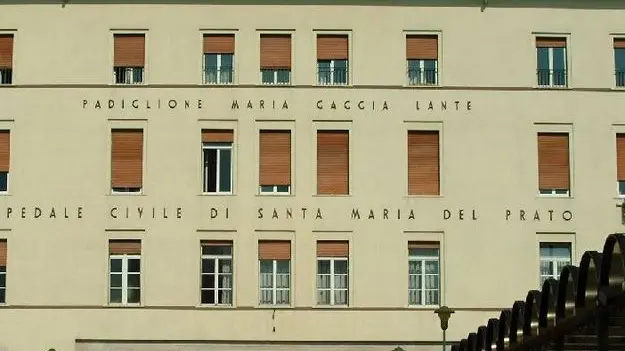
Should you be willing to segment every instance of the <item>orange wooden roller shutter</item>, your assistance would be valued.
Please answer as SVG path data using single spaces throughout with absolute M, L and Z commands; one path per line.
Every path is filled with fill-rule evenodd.
M 7 241 L 5 240 L 0 240 L 0 266 L 2 266 L 6 267 L 7 265 Z
M 616 137 L 617 153 L 617 181 L 625 181 L 625 134 L 618 133 Z
M 282 34 L 268 34 L 264 35 L 261 35 L 260 42 L 260 69 L 291 69 L 291 36 Z
M 145 57 L 145 35 L 141 34 L 116 34 L 114 37 L 114 67 L 144 67 Z
M 231 247 L 232 245 L 232 241 L 224 240 L 205 240 L 201 241 L 201 246 L 224 246 Z
M 221 129 L 203 129 L 202 132 L 202 142 L 233 142 L 233 130 Z
M 427 59 L 438 60 L 438 37 L 435 35 L 408 35 L 406 38 L 406 59 Z
M 288 130 L 262 130 L 260 133 L 260 165 L 259 169 L 260 177 L 260 185 L 290 185 L 291 179 L 291 132 Z
M 319 130 L 317 133 L 317 190 L 318 194 L 349 194 L 349 131 L 345 130 Z
M 141 254 L 141 240 L 109 240 L 109 254 Z
M 13 35 L 9 34 L 2 34 L 0 37 L 0 69 L 7 68 L 12 68 L 13 54 Z
M 439 152 L 439 131 L 408 131 L 408 189 L 409 195 L 439 195 L 439 181 L 440 177 Z
M 411 249 L 439 249 L 440 245 L 438 242 L 418 241 L 410 241 L 408 244 L 408 248 Z
M 317 241 L 317 257 L 349 257 L 349 245 L 348 241 Z
M 204 53 L 211 54 L 234 54 L 235 42 L 235 38 L 234 34 L 205 34 L 203 38 L 203 49 Z
M 317 37 L 317 60 L 331 60 L 335 59 L 340 60 L 344 60 L 348 59 L 348 35 L 326 35 L 318 34 Z
M 0 130 L 0 172 L 9 172 L 10 164 L 10 130 Z
M 614 48 L 618 48 L 622 49 L 625 48 L 625 38 L 615 38 L 614 41 Z
M 286 260 L 290 259 L 291 255 L 291 245 L 290 241 L 282 240 L 283 241 L 273 240 L 264 240 L 258 242 L 258 251 L 259 259 L 266 260 Z
M 564 133 L 538 133 L 538 150 L 539 172 L 539 189 L 569 189 L 569 141 L 568 134 Z
M 143 154 L 143 131 L 140 129 L 117 129 L 112 131 L 112 151 L 111 160 L 112 188 L 142 188 Z
M 566 38 L 558 37 L 537 37 L 536 40 L 536 47 L 556 47 L 560 48 L 562 47 L 566 47 Z

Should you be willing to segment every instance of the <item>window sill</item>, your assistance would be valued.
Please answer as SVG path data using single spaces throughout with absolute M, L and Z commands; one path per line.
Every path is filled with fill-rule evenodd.
M 350 309 L 350 306 L 348 305 L 317 305 L 313 306 L 313 309 Z
M 445 197 L 442 195 L 405 195 L 404 198 L 409 199 L 421 199 L 419 198 L 428 199 L 439 199 Z
M 196 308 L 201 309 L 218 309 L 231 310 L 237 308 L 233 305 L 218 305 L 204 304 L 203 304 L 196 305 Z
M 143 83 L 112 83 L 108 84 L 111 86 L 118 87 L 131 87 L 144 86 L 148 86 L 149 84 L 145 82 L 141 82 Z
M 408 84 L 404 84 L 404 88 L 415 89 L 420 89 L 422 88 L 427 89 L 431 89 L 440 88 L 443 86 L 439 84 L 426 84 L 418 85 Z
M 13 196 L 13 194 L 12 193 L 7 191 L 8 192 L 0 192 L 0 197 L 7 196 Z
M 104 306 L 106 308 L 143 308 L 144 306 L 140 304 L 129 304 L 115 303 L 111 303 Z
M 539 194 L 535 196 L 538 198 L 549 199 L 574 199 L 574 197 L 573 196 L 565 195 L 553 195 L 543 194 Z
M 625 86 L 615 86 L 611 88 L 611 90 L 618 91 L 625 91 Z
M 569 86 L 539 86 L 537 85 L 533 87 L 536 90 L 560 90 L 564 91 L 568 90 L 572 90 L 573 88 Z
M 315 87 L 322 88 L 351 88 L 355 85 L 351 84 L 321 84 L 317 83 L 315 86 Z
M 270 87 L 277 88 L 281 87 L 288 88 L 296 86 L 292 83 L 259 83 L 255 85 L 258 87 Z
M 354 195 L 350 194 L 313 194 L 312 197 L 325 198 L 350 198 Z
M 287 310 L 295 308 L 291 305 L 260 305 L 256 307 L 257 309 L 266 310 Z
M 260 193 L 255 195 L 258 197 L 295 197 L 295 194 L 289 193 L 291 194 L 285 194 L 267 193 Z
M 434 310 L 438 309 L 440 306 L 436 305 L 408 305 L 407 307 L 408 309 L 421 310 L 427 311 Z
M 146 194 L 142 192 L 140 193 L 107 193 L 106 196 L 116 197 L 121 196 L 130 196 L 135 197 L 146 196 Z
M 203 197 L 211 197 L 228 196 L 236 196 L 236 194 L 232 193 L 199 193 L 198 196 Z

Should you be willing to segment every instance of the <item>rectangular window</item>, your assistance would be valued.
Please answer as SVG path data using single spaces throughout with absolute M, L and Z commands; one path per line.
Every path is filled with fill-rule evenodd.
M 317 301 L 318 305 L 331 305 L 348 306 L 349 284 L 349 270 L 348 265 L 349 249 L 349 245 L 348 241 L 317 241 Z
M 138 240 L 109 240 L 109 303 L 114 304 L 140 304 L 141 298 L 141 242 Z
M 203 241 L 201 245 L 201 303 L 211 305 L 232 305 L 233 291 L 233 247 L 231 241 Z
M 616 136 L 617 171 L 617 184 L 618 192 L 619 196 L 625 196 L 625 134 L 619 132 Z
M 291 34 L 261 34 L 260 41 L 260 68 L 262 84 L 290 84 L 291 80 Z
M 0 34 L 0 84 L 12 84 L 13 53 L 13 44 L 14 38 L 12 34 Z
M 234 34 L 205 34 L 203 37 L 203 49 L 204 55 L 203 59 L 204 73 L 203 78 L 205 84 L 232 84 L 234 81 L 234 60 L 235 38 Z
M 0 240 L 0 304 L 6 303 L 6 286 L 7 264 L 7 240 Z
M 111 133 L 111 181 L 112 191 L 116 193 L 122 192 L 129 193 L 135 193 L 140 192 L 142 188 L 143 168 L 143 129 L 113 129 Z
M 439 131 L 429 130 L 423 131 L 408 131 L 408 138 L 407 142 L 408 154 L 408 195 L 440 195 L 440 173 L 439 150 Z
M 549 278 L 559 279 L 560 273 L 563 267 L 571 264 L 571 243 L 540 243 L 540 281 L 541 285 Z
M 290 241 L 275 241 L 265 240 L 258 243 L 259 267 L 259 278 L 260 296 L 259 303 L 262 305 L 286 305 L 290 304 L 290 281 L 291 259 L 291 245 Z
M 538 151 L 539 193 L 542 195 L 568 196 L 570 192 L 569 147 L 569 137 L 568 133 L 538 133 Z
M 259 137 L 259 154 L 260 158 L 259 167 L 259 180 L 260 192 L 263 194 L 290 194 L 291 186 L 291 130 L 261 130 Z
M 536 37 L 537 63 L 537 68 L 538 86 L 543 87 L 567 87 L 567 45 L 566 38 L 558 37 Z
M 625 38 L 614 38 L 614 49 L 615 67 L 615 71 L 616 87 L 625 87 Z
M 203 192 L 217 194 L 231 194 L 232 192 L 233 146 L 233 130 L 224 130 L 208 129 L 202 131 L 203 172 Z
M 438 85 L 438 35 L 408 35 L 406 38 L 406 55 L 408 71 L 407 73 L 409 85 Z
M 117 84 L 142 84 L 144 81 L 145 57 L 145 34 L 114 34 L 114 82 Z
M 408 273 L 409 286 L 408 291 L 409 305 L 426 306 L 438 305 L 440 297 L 440 252 L 439 243 L 427 242 L 408 242 L 408 249 L 409 253 L 408 264 L 409 268 Z
M 348 72 L 349 74 L 349 40 L 347 35 L 321 34 L 317 34 L 317 47 L 318 85 L 346 85 L 349 81 Z
M 0 192 L 7 192 L 8 190 L 9 175 L 10 163 L 10 130 L 0 130 Z
M 349 130 L 317 130 L 317 193 L 328 195 L 345 195 L 349 194 Z

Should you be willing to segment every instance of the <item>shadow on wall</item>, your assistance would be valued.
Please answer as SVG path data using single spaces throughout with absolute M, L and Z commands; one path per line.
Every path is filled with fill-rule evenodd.
M 71 6 L 73 4 L 170 4 L 209 5 L 213 4 L 218 5 L 288 5 L 292 6 L 305 5 L 377 6 L 403 6 L 426 7 L 475 7 L 480 9 L 497 8 L 551 8 L 596 10 L 605 9 L 625 9 L 625 1 L 621 0 L 98 0 L 0 0 L 0 4 L 42 4 Z

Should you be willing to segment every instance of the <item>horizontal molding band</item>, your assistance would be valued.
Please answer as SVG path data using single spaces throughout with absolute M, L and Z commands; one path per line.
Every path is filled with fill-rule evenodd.
M 73 309 L 78 310 L 120 309 L 129 310 L 135 309 L 140 310 L 174 310 L 221 311 L 225 312 L 238 311 L 319 311 L 338 313 L 341 312 L 420 312 L 433 313 L 437 307 L 369 307 L 273 307 L 269 306 L 265 307 L 243 306 L 236 307 L 218 306 L 146 306 L 92 305 L 1 305 L 0 310 L 12 309 L 17 310 L 26 309 L 30 310 L 34 309 L 51 310 Z M 490 312 L 495 311 L 499 312 L 507 308 L 496 307 L 477 308 L 465 307 L 453 307 L 455 311 L 476 312 Z
M 152 84 L 130 85 L 88 84 L 17 84 L 15 85 L 0 85 L 0 89 L 170 89 L 174 88 L 185 89 L 279 89 L 287 90 L 296 89 L 342 90 L 364 90 L 369 89 L 390 90 L 451 91 L 532 91 L 555 92 L 600 92 L 625 93 L 625 89 L 607 88 L 590 88 L 586 87 L 566 88 L 517 87 L 511 86 L 505 87 L 483 86 L 414 86 L 392 85 L 368 85 L 334 86 L 302 85 L 284 86 L 277 85 L 275 86 L 251 84 L 229 85 L 178 84 Z
M 399 340 L 387 341 L 389 340 L 379 341 L 354 341 L 350 340 L 340 341 L 294 340 L 161 340 L 157 339 L 145 340 L 125 339 L 127 340 L 101 339 L 74 339 L 77 344 L 99 343 L 102 344 L 225 344 L 248 345 L 317 345 L 321 346 L 326 345 L 387 345 L 397 346 L 398 344 L 403 345 L 441 345 L 441 341 L 432 340 L 432 341 L 427 340 L 419 341 L 409 340 L 405 341 Z M 456 341 L 447 340 L 448 344 Z

